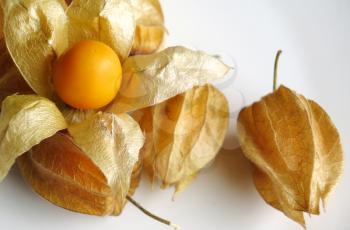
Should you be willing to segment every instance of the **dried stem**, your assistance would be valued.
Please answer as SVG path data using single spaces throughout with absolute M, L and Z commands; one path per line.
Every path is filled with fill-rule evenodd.
M 144 208 L 136 201 L 128 195 L 127 195 L 126 199 L 130 202 L 141 211 L 148 216 L 166 225 L 168 225 L 172 227 L 176 230 L 179 230 L 180 228 L 180 227 L 172 223 L 168 220 L 162 218 L 155 215 Z
M 274 68 L 274 72 L 273 87 L 273 91 L 275 91 L 277 87 L 278 70 L 278 68 L 280 56 L 282 54 L 282 50 L 278 50 L 275 58 Z

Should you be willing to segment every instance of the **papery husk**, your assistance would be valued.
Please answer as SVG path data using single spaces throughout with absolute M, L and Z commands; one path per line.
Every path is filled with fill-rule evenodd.
M 68 127 L 69 132 L 77 146 L 95 163 L 105 176 L 108 184 L 114 193 L 116 204 L 113 214 L 116 215 L 120 213 L 125 204 L 127 195 L 130 187 L 130 181 L 132 176 L 133 170 L 139 159 L 139 152 L 144 142 L 144 137 L 137 122 L 132 119 L 129 115 L 125 114 L 117 115 L 110 113 L 99 112 L 89 117 L 80 123 L 73 124 Z
M 138 118 L 141 126 L 146 135 L 146 143 L 142 150 L 141 154 L 144 159 L 144 166 L 151 178 L 159 178 L 164 186 L 175 185 L 176 193 L 181 192 L 187 185 L 191 183 L 199 171 L 213 161 L 220 149 L 225 138 L 228 126 L 229 112 L 227 100 L 223 94 L 211 85 L 204 85 L 206 86 L 196 87 L 183 94 L 179 95 L 153 107 L 144 109 L 144 115 Z
M 307 99 L 284 86 L 282 86 L 272 94 L 266 96 L 260 101 L 244 109 L 240 113 L 237 126 L 239 139 L 245 156 L 252 161 L 255 166 L 254 175 L 255 184 L 259 192 L 267 203 L 280 210 L 287 216 L 305 227 L 303 212 L 314 214 L 319 214 L 320 200 L 325 204 L 329 195 L 341 176 L 343 167 L 343 154 L 338 131 L 325 111 L 315 102 Z
M 139 54 L 149 54 L 155 52 L 161 45 L 163 41 L 165 32 L 164 22 L 164 18 L 161 6 L 158 0 L 131 0 L 130 2 L 134 9 L 134 13 L 136 21 L 136 27 L 133 45 L 131 52 L 132 55 Z
M 141 178 L 143 166 L 143 162 L 142 158 L 139 157 L 139 158 L 134 167 L 132 173 L 128 195 L 130 196 L 134 195 L 134 194 L 136 190 L 139 186 Z
M 95 110 L 86 110 L 76 109 L 69 107 L 65 107 L 61 109 L 62 113 L 65 118 L 67 123 L 70 125 L 72 125 L 80 123 L 90 118 L 91 117 L 96 115 L 97 111 Z
M 2 102 L 6 97 L 16 93 L 25 94 L 33 94 L 33 92 L 21 75 L 17 68 L 13 62 L 7 50 L 6 45 L 4 39 L 0 39 L 0 94 L 0 108 Z M 1 23 L 1 14 L 0 16 L 0 25 Z
M 22 175 L 35 191 L 54 204 L 69 210 L 92 215 L 107 215 L 113 212 L 115 208 L 115 201 L 112 189 L 109 186 L 106 178 L 100 169 L 75 145 L 73 141 L 67 134 L 57 133 L 57 134 L 45 140 L 38 145 L 34 146 L 32 150 L 17 159 L 17 163 L 21 171 Z
M 204 85 L 210 81 L 222 78 L 226 75 L 230 68 L 217 58 L 200 51 L 193 51 L 184 47 L 170 47 L 158 53 L 149 55 L 139 55 L 130 57 L 123 63 L 123 79 L 121 87 L 116 97 L 107 108 L 107 110 L 117 114 L 132 111 L 157 104 L 177 95 L 185 92 L 195 86 Z
M 67 10 L 67 14 L 69 19 L 69 44 L 74 44 L 79 41 L 87 39 L 99 40 L 105 43 L 115 50 L 122 62 L 127 57 L 128 57 L 132 47 L 135 30 L 135 22 L 133 9 L 128 0 L 97 0 L 93 1 L 79 0 L 73 0 L 70 4 Z
M 45 98 L 33 95 L 14 95 L 6 98 L 3 103 L 1 110 L 0 119 L 0 181 L 2 181 L 14 163 L 16 158 L 29 150 L 43 140 L 53 135 L 58 131 L 66 128 L 67 126 L 65 121 L 62 115 L 55 105 L 55 104 Z
M 108 185 L 106 177 L 99 168 L 79 147 L 75 145 L 73 139 L 66 133 L 60 132 L 45 140 L 35 146 L 27 153 L 17 159 L 17 163 L 24 178 L 38 194 L 54 204 L 69 210 L 81 213 L 100 216 L 109 215 L 115 212 L 115 209 L 119 210 L 112 188 Z M 133 174 L 131 184 L 138 183 L 138 173 Z M 129 193 L 133 193 L 135 187 L 130 188 Z M 137 166 L 135 172 L 140 171 Z
M 76 43 L 82 40 L 90 39 L 102 41 L 114 49 L 122 61 L 128 56 L 132 47 L 135 30 L 135 22 L 133 9 L 128 0 L 97 0 L 93 1 L 77 0 L 72 1 L 68 9 L 66 3 L 62 0 L 48 0 L 44 1 L 26 0 L 2 0 L 1 2 L 5 12 L 4 33 L 8 49 L 13 59 L 24 78 L 33 90 L 38 94 L 42 96 L 49 97 L 53 97 L 53 87 L 51 82 L 52 72 L 52 66 L 57 58 Z
M 71 125 L 77 124 L 83 122 L 83 121 L 88 119 L 93 116 L 95 116 L 97 112 L 94 110 L 81 110 L 70 108 L 65 108 L 62 112 L 68 124 Z M 141 177 L 141 173 L 143 165 L 142 159 L 140 156 L 139 158 L 133 169 L 130 185 L 129 192 L 127 193 L 131 196 L 132 196 L 139 185 L 139 184 Z
M 52 94 L 52 85 L 50 82 L 52 63 L 62 52 L 66 50 L 68 46 L 67 35 L 67 18 L 65 12 L 65 8 L 61 1 L 55 0 L 40 1 L 30 0 L 27 1 L 23 0 L 11 1 L 13 0 L 2 0 L 2 5 L 4 9 L 4 33 L 8 49 L 14 61 L 24 78 L 35 92 L 42 96 L 50 97 Z

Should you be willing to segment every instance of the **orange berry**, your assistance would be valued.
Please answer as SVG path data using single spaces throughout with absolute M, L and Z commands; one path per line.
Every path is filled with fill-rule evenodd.
M 122 68 L 117 54 L 108 46 L 101 42 L 89 40 L 85 40 L 79 42 L 75 45 L 59 58 L 54 68 L 53 81 L 55 89 L 58 95 L 64 102 L 73 107 L 80 109 L 95 109 L 103 107 L 113 100 L 117 93 L 120 87 L 122 76 Z

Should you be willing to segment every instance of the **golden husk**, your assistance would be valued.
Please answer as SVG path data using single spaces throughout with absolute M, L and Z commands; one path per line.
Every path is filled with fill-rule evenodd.
M 221 92 L 210 85 L 204 85 L 206 86 L 196 87 L 183 94 L 179 95 L 153 107 L 144 109 L 142 116 L 138 116 L 141 127 L 146 134 L 146 143 L 142 151 L 141 155 L 144 159 L 144 165 L 146 170 L 150 175 L 152 179 L 155 177 L 160 179 L 164 187 L 171 185 L 176 185 L 176 192 L 182 191 L 194 178 L 199 171 L 214 159 L 221 147 L 225 137 L 228 126 L 229 113 L 227 100 Z
M 26 154 L 18 158 L 18 164 L 25 179 L 37 192 L 52 203 L 73 211 L 97 215 L 118 215 L 124 207 L 127 194 L 132 195 L 139 183 L 144 157 L 139 158 L 140 150 L 144 143 L 144 137 L 138 123 L 125 113 L 164 102 L 153 108 L 152 118 L 159 116 L 166 122 L 161 109 L 179 100 L 172 112 L 184 111 L 183 115 L 178 117 L 180 126 L 191 124 L 193 128 L 192 134 L 187 133 L 178 126 L 173 131 L 173 141 L 166 136 L 166 141 L 180 142 L 184 146 L 181 151 L 187 150 L 187 155 L 182 160 L 177 147 L 168 153 L 162 151 L 161 154 L 171 154 L 174 158 L 168 169 L 161 168 L 164 156 L 158 156 L 162 143 L 158 136 L 155 141 L 145 144 L 155 146 L 158 171 L 153 171 L 163 180 L 164 185 L 176 184 L 178 191 L 182 190 L 194 177 L 198 171 L 214 158 L 221 145 L 226 132 L 228 108 L 226 100 L 221 93 L 209 85 L 193 89 L 210 81 L 224 77 L 230 68 L 216 58 L 199 51 L 194 51 L 181 47 L 171 47 L 157 54 L 129 57 L 130 50 L 134 53 L 153 53 L 162 42 L 164 33 L 163 16 L 159 2 L 155 0 L 104 0 L 89 1 L 77 0 L 70 1 L 56 0 L 37 1 L 33 0 L 1 0 L 1 5 L 4 10 L 4 39 L 0 39 L 0 64 L 3 64 L 0 74 L 0 99 L 5 98 L 0 117 L 0 133 L 3 137 L 0 147 L 0 181 L 5 176 L 16 158 L 26 152 Z M 30 86 L 37 94 L 55 99 L 51 82 L 52 66 L 57 58 L 76 42 L 85 39 L 99 40 L 112 47 L 123 62 L 123 81 L 121 90 L 113 102 L 101 111 L 79 111 L 63 105 L 57 100 L 63 115 L 52 102 L 39 96 L 9 95 L 13 93 L 32 93 Z M 152 136 L 164 131 L 158 129 L 158 122 L 152 122 Z M 165 102 L 168 99 L 191 89 L 191 91 Z M 173 167 L 183 167 L 176 175 Z M 69 134 L 65 132 L 56 132 L 66 128 Z M 219 130 L 210 134 L 209 130 Z M 197 137 L 192 140 L 192 135 Z M 164 175 L 165 169 L 168 175 Z
M 124 206 L 126 197 L 128 193 L 133 170 L 139 158 L 139 152 L 144 142 L 144 137 L 137 122 L 132 119 L 129 115 L 125 114 L 117 115 L 110 113 L 99 112 L 89 117 L 80 123 L 73 124 L 68 127 L 68 131 L 73 138 L 76 145 L 96 164 L 106 177 L 108 185 L 110 186 L 115 196 L 116 202 L 116 206 L 113 214 L 119 214 Z
M 68 49 L 73 46 L 76 42 L 87 39 L 92 39 L 101 41 L 112 47 L 122 60 L 128 56 L 132 47 L 135 29 L 134 11 L 128 0 L 100 0 L 92 1 L 74 0 L 67 9 L 67 4 L 60 0 L 37 1 L 33 0 L 2 0 L 1 3 L 5 13 L 4 17 L 4 33 L 7 46 L 13 59 L 24 78 L 35 92 L 42 96 L 51 97 L 53 93 L 53 89 L 51 81 L 52 71 L 52 66 L 56 59 Z
M 107 110 L 117 114 L 132 111 L 157 104 L 177 95 L 185 92 L 195 86 L 203 85 L 213 80 L 223 78 L 230 69 L 230 68 L 217 58 L 200 51 L 195 51 L 182 47 L 170 47 L 158 53 L 149 55 L 139 55 L 127 58 L 123 66 L 123 81 L 121 87 L 117 96 L 108 107 Z
M 285 213 L 289 217 L 305 227 L 303 212 L 314 214 L 319 214 L 320 200 L 325 204 L 329 194 L 336 184 L 342 172 L 343 166 L 343 157 L 339 134 L 336 128 L 327 114 L 318 104 L 301 96 L 282 85 L 278 90 L 271 94 L 266 96 L 260 101 L 244 109 L 240 113 L 237 126 L 239 139 L 244 153 L 254 164 L 254 179 L 256 187 L 266 202 Z
M 43 140 L 53 135 L 58 131 L 66 128 L 66 122 L 54 103 L 42 97 L 31 95 L 15 95 L 7 97 L 3 102 L 0 117 L 0 168 L 0 182 L 6 176 L 11 167 L 14 163 L 16 158 L 31 149 L 35 145 L 39 143 Z
M 164 19 L 162 10 L 160 4 L 158 0 L 129 0 L 130 3 L 133 9 L 134 17 L 136 25 L 132 47 L 130 54 L 134 55 L 137 54 L 149 54 L 155 52 L 161 45 L 164 39 L 165 30 L 164 25 Z M 72 0 L 65 0 L 67 5 L 71 4 Z
M 22 175 L 35 191 L 54 204 L 72 211 L 94 215 L 107 215 L 113 212 L 115 208 L 115 201 L 112 189 L 109 186 L 106 178 L 100 169 L 75 145 L 73 141 L 67 134 L 61 133 L 57 134 L 44 140 L 38 145 L 33 147 L 32 150 L 17 159 L 17 163 L 21 171 Z
M 21 171 L 23 176 L 35 191 L 54 204 L 69 210 L 81 213 L 100 216 L 109 215 L 120 209 L 116 201 L 115 194 L 108 184 L 105 176 L 101 170 L 94 163 L 74 142 L 72 138 L 68 134 L 59 132 L 51 137 L 46 139 L 39 144 L 35 146 L 27 153 L 17 159 L 17 163 Z M 138 164 L 133 173 L 131 183 L 132 185 L 129 190 L 129 194 L 133 193 L 139 180 L 140 165 Z
M 67 39 L 67 18 L 64 7 L 59 0 L 54 0 L 40 1 L 30 0 L 26 1 L 22 0 L 4 0 L 1 2 L 4 9 L 4 33 L 7 46 L 14 61 L 24 78 L 35 92 L 42 96 L 51 96 L 52 92 L 52 87 L 50 81 L 51 66 L 56 57 L 62 53 L 68 46 Z
M 149 54 L 155 52 L 161 45 L 163 41 L 165 32 L 163 12 L 162 11 L 161 6 L 158 0 L 131 0 L 130 2 L 134 9 L 134 13 L 136 22 L 136 27 L 133 45 L 132 47 L 131 54 Z
M 132 47 L 135 29 L 135 22 L 133 9 L 128 0 L 97 0 L 93 1 L 79 0 L 73 0 L 69 6 L 67 12 L 69 23 L 69 44 L 74 44 L 79 41 L 87 39 L 99 40 L 105 43 L 115 50 L 122 62 L 128 56 Z
M 0 108 L 2 102 L 6 97 L 16 93 L 25 94 L 30 94 L 34 92 L 31 89 L 25 81 L 16 67 L 13 62 L 7 50 L 6 45 L 4 39 L 0 39 L 0 94 Z

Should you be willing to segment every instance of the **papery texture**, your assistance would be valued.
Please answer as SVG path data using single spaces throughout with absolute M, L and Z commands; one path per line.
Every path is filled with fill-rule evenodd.
M 343 164 L 343 157 L 339 134 L 331 120 L 325 111 L 313 101 L 309 100 L 282 86 L 272 94 L 266 96 L 260 101 L 242 110 L 238 119 L 238 135 L 244 154 L 255 164 L 254 177 L 256 187 L 267 203 L 282 211 L 289 217 L 301 224 L 305 225 L 303 213 L 318 214 L 321 200 L 325 203 L 330 191 L 334 188 L 342 172 Z
M 53 87 L 51 82 L 52 70 L 52 66 L 56 59 L 68 49 L 81 40 L 90 39 L 102 41 L 115 50 L 122 61 L 129 55 L 132 46 L 135 30 L 135 22 L 133 9 L 128 0 L 100 0 L 92 1 L 74 0 L 66 10 L 67 5 L 61 0 L 48 0 L 44 1 L 26 0 L 2 0 L 2 4 L 5 13 L 4 34 L 9 51 L 14 61 L 24 78 L 35 92 L 42 96 L 51 97 L 53 93 Z
M 16 93 L 27 94 L 32 94 L 33 92 L 21 75 L 17 68 L 14 64 L 7 50 L 6 45 L 4 40 L 0 38 L 0 94 L 0 108 L 2 102 L 6 97 Z
M 52 92 L 52 86 L 50 82 L 52 63 L 58 55 L 59 55 L 68 47 L 67 38 L 67 19 L 64 6 L 61 1 L 55 0 L 38 1 L 32 0 L 18 0 L 14 1 L 8 0 L 3 0 L 2 4 L 5 13 L 4 28 L 4 33 L 8 49 L 15 63 L 27 82 L 35 92 L 42 96 L 51 96 Z
M 135 29 L 135 22 L 133 9 L 128 0 L 73 0 L 68 8 L 67 13 L 69 20 L 69 43 L 73 45 L 77 42 L 86 39 L 90 39 L 102 41 L 114 49 L 122 61 L 128 56 L 132 47 Z
M 7 97 L 4 101 L 1 109 L 0 120 L 0 181 L 6 176 L 11 167 L 14 163 L 16 158 L 30 149 L 45 139 L 53 135 L 58 131 L 66 128 L 66 122 L 58 109 L 52 102 L 42 97 L 31 95 L 15 95 Z
M 165 31 L 164 24 L 164 19 L 162 10 L 160 4 L 158 0 L 131 0 L 130 2 L 134 9 L 134 13 L 136 21 L 136 28 L 134 40 L 132 49 L 131 54 L 147 54 L 155 52 L 161 44 L 163 40 Z
M 71 125 L 83 122 L 84 121 L 97 113 L 97 111 L 93 110 L 84 110 L 76 109 L 69 107 L 63 107 L 61 110 L 68 124 Z
M 138 124 L 127 114 L 116 115 L 111 113 L 104 113 L 100 112 L 79 123 L 69 126 L 68 130 L 75 142 L 84 152 L 101 170 L 105 176 L 116 197 L 116 207 L 113 214 L 118 214 L 121 212 L 124 205 L 126 196 L 129 190 L 132 173 L 135 165 L 138 160 L 139 152 L 144 142 L 144 137 Z
M 172 47 L 158 53 L 150 55 L 139 55 L 128 58 L 123 65 L 123 82 L 118 94 L 112 103 L 108 106 L 107 110 L 118 114 L 154 105 L 184 92 L 195 86 L 203 85 L 213 80 L 223 78 L 230 69 L 230 68 L 217 58 L 200 51 L 195 51 L 182 47 Z
M 36 192 L 54 204 L 69 210 L 94 215 L 108 215 L 113 213 L 116 204 L 114 193 L 108 184 L 106 178 L 101 170 L 95 165 L 91 159 L 84 154 L 80 148 L 75 145 L 73 141 L 67 134 L 62 133 L 58 133 L 53 136 L 44 140 L 40 144 L 35 146 L 27 153 L 17 159 L 17 163 L 21 171 L 23 176 L 26 180 Z
M 159 178 L 164 186 L 172 185 L 176 185 L 176 192 L 183 190 L 194 178 L 197 173 L 204 167 L 213 160 L 219 151 L 225 138 L 228 125 L 229 112 L 227 100 L 221 92 L 210 85 L 206 85 L 201 87 L 197 87 L 183 94 L 179 95 L 164 102 L 156 105 L 151 109 L 148 108 L 144 110 L 144 116 L 139 121 L 143 130 L 147 133 L 146 144 L 143 149 L 142 155 L 144 159 L 145 168 L 151 176 Z

